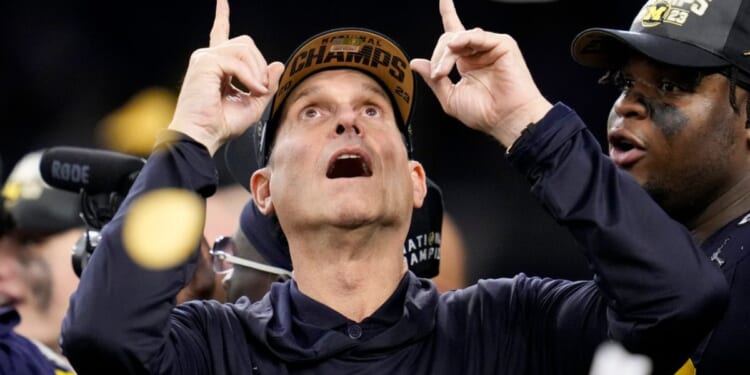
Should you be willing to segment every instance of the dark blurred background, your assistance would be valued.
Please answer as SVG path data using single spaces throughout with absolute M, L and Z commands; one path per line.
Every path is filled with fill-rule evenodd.
M 178 0 L 110 2 L 86 0 L 58 1 L 10 1 L 0 4 L 0 36 L 2 43 L 0 106 L 3 130 L 0 134 L 0 156 L 4 164 L 3 181 L 16 161 L 32 149 L 60 145 L 106 148 L 110 146 L 102 135 L 102 126 L 137 95 L 152 87 L 172 95 L 177 94 L 191 51 L 206 46 L 216 4 L 211 0 Z M 575 279 L 591 277 L 584 260 L 570 236 L 545 214 L 528 193 L 528 183 L 507 165 L 501 148 L 487 136 L 467 128 L 442 113 L 429 89 L 420 81 L 413 126 L 415 134 L 415 157 L 424 164 L 429 175 L 442 187 L 447 211 L 454 217 L 464 237 L 469 281 L 518 273 Z M 478 27 L 515 36 L 541 91 L 551 102 L 562 101 L 576 109 L 604 145 L 603 133 L 607 114 L 616 94 L 613 89 L 595 84 L 602 72 L 577 66 L 569 55 L 570 42 L 578 32 L 590 26 L 627 27 L 642 3 L 638 0 L 562 0 L 528 4 L 521 0 L 508 3 L 486 0 L 455 0 L 458 12 L 467 28 Z M 297 45 L 311 35 L 333 27 L 358 26 L 382 31 L 397 40 L 414 57 L 429 57 L 442 29 L 437 0 L 319 1 L 266 0 L 262 1 L 230 0 L 232 35 L 250 34 L 269 61 L 284 60 Z M 126 129 L 125 133 L 138 134 L 140 129 Z

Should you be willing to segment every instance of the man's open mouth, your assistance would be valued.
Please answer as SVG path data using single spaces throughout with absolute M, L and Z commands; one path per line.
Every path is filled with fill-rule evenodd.
M 626 168 L 632 167 L 636 163 L 645 157 L 646 151 L 642 143 L 640 143 L 637 139 L 620 132 L 618 133 L 609 133 L 608 140 L 610 147 L 610 155 L 614 163 L 621 167 Z
M 614 149 L 625 152 L 635 148 L 635 145 L 631 142 L 625 139 L 621 138 L 617 139 L 615 139 L 611 144 Z
M 368 177 L 372 176 L 372 171 L 366 159 L 361 155 L 354 153 L 343 153 L 336 156 L 329 164 L 326 176 L 329 178 L 341 178 L 364 177 Z

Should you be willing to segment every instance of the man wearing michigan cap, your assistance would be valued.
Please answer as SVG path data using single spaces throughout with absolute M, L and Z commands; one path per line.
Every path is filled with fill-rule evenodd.
M 609 152 L 615 164 L 631 174 L 672 217 L 687 226 L 707 257 L 723 272 L 730 284 L 730 304 L 719 325 L 705 338 L 686 365 L 689 370 L 694 366 L 698 374 L 750 373 L 750 357 L 745 352 L 750 343 L 750 260 L 747 256 L 750 245 L 750 123 L 748 116 L 750 104 L 750 0 L 676 1 L 647 1 L 635 18 L 629 30 L 598 28 L 585 30 L 575 38 L 572 47 L 573 56 L 581 65 L 606 69 L 602 82 L 614 84 L 622 91 L 611 110 L 608 123 Z
M 102 239 L 71 301 L 62 336 L 63 349 L 79 373 L 313 374 L 582 374 L 588 371 L 596 347 L 610 339 L 651 358 L 655 375 L 674 373 L 725 311 L 727 284 L 720 271 L 703 256 L 684 227 L 671 220 L 631 178 L 617 169 L 577 115 L 562 103 L 553 106 L 539 93 L 511 36 L 474 29 L 465 31 L 450 0 L 439 2 L 444 29 L 431 60 L 409 58 L 392 40 L 372 30 L 338 29 L 316 35 L 295 52 L 286 64 L 267 63 L 248 35 L 229 39 L 228 4 L 219 0 L 210 46 L 193 52 L 170 130 L 161 138 L 115 218 L 102 231 Z M 439 294 L 430 281 L 410 273 L 402 251 L 414 207 L 421 207 L 426 193 L 426 172 L 421 164 L 411 159 L 410 124 L 414 102 L 415 71 L 427 82 L 446 112 L 471 127 L 491 135 L 509 149 L 508 160 L 532 182 L 532 191 L 555 219 L 577 237 L 598 278 L 576 282 L 518 275 L 512 278 L 485 280 L 465 289 Z M 287 239 L 293 268 L 292 279 L 274 285 L 261 301 L 222 305 L 201 300 L 174 307 L 173 297 L 185 281 L 196 256 L 165 269 L 143 269 L 127 256 L 125 230 L 140 198 L 161 187 L 180 187 L 208 197 L 217 185 L 212 156 L 229 138 L 238 136 L 260 119 L 258 140 L 265 165 L 245 181 L 261 214 L 276 215 Z M 462 77 L 456 84 L 448 76 L 455 66 Z M 247 93 L 233 87 L 232 78 L 242 83 Z
M 27 154 L 16 163 L 3 185 L 0 211 L 8 214 L 10 225 L 0 236 L 0 333 L 0 374 L 31 374 L 34 367 L 50 367 L 39 373 L 58 374 L 70 373 L 70 366 L 65 358 L 61 356 L 58 342 L 62 321 L 66 312 L 70 296 L 78 284 L 78 279 L 71 264 L 71 251 L 84 230 L 84 223 L 79 216 L 80 200 L 77 194 L 52 188 L 44 183 L 40 171 L 41 149 Z M 37 360 L 31 360 L 29 366 L 22 366 L 17 357 L 19 353 L 34 353 L 30 348 L 20 351 L 7 341 L 14 336 L 29 338 L 43 355 L 51 361 L 47 364 Z

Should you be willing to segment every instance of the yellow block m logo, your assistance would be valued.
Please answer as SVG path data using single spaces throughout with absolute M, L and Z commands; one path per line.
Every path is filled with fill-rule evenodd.
M 644 16 L 643 21 L 646 22 L 660 21 L 662 18 L 664 13 L 668 10 L 668 6 L 662 5 L 655 5 L 647 8 L 646 14 Z
M 669 4 L 660 3 L 662 4 L 655 4 L 644 9 L 644 14 L 641 21 L 642 25 L 646 27 L 654 26 L 662 22 L 665 14 L 670 8 Z

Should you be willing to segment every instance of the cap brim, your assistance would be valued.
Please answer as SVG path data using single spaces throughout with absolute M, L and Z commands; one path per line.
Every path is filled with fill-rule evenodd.
M 666 64 L 685 67 L 703 68 L 729 66 L 730 63 L 710 52 L 690 44 L 665 37 L 638 32 L 601 28 L 592 28 L 579 33 L 574 39 L 571 46 L 571 53 L 575 61 L 584 66 L 598 68 L 619 68 L 634 50 L 652 59 Z
M 79 227 L 83 228 L 85 224 L 79 215 L 80 207 L 78 194 L 52 188 L 44 188 L 37 199 L 17 199 L 8 209 L 15 225 L 13 230 L 19 233 L 45 235 L 58 233 L 70 229 Z

